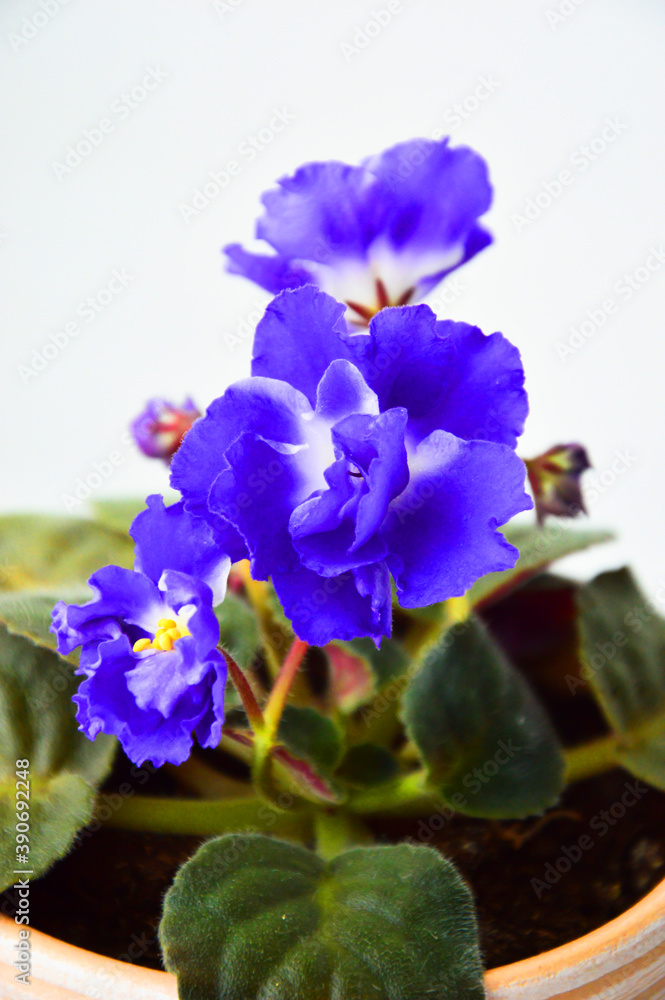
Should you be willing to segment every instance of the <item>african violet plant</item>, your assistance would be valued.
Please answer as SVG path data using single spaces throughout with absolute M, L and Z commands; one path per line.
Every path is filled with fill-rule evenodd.
M 16 842 L 13 798 L 2 791 L 2 875 L 9 886 L 23 864 L 35 878 L 66 852 L 95 815 L 127 829 L 213 835 L 183 867 L 166 897 L 160 934 L 166 966 L 177 974 L 182 998 L 346 998 L 476 998 L 485 995 L 472 892 L 440 852 L 416 843 L 372 844 L 380 817 L 464 814 L 491 819 L 537 817 L 557 802 L 566 784 L 620 763 L 640 778 L 665 789 L 665 629 L 626 571 L 603 574 L 589 585 L 565 583 L 574 596 L 579 671 L 570 681 L 589 686 L 606 717 L 606 736 L 565 750 L 547 713 L 482 619 L 517 587 L 564 585 L 545 573 L 551 561 L 610 537 L 544 524 L 548 513 L 571 517 L 583 509 L 579 478 L 589 462 L 580 445 L 561 445 L 526 463 L 515 452 L 528 410 L 520 352 L 502 335 L 438 317 L 418 299 L 491 241 L 478 221 L 492 201 L 486 166 L 475 152 L 436 141 L 401 144 L 355 168 L 336 162 L 307 164 L 266 195 L 257 234 L 275 250 L 262 255 L 227 246 L 230 267 L 275 294 L 256 330 L 250 376 L 231 386 L 200 416 L 190 399 L 181 408 L 155 399 L 132 426 L 141 450 L 166 461 L 180 501 L 151 496 L 130 527 L 134 553 L 123 528 L 133 504 L 99 503 L 89 519 L 4 518 L 0 695 L 4 789 L 20 763 L 31 771 L 30 838 Z M 189 798 L 148 797 L 129 789 L 118 809 L 102 811 L 94 800 L 118 744 L 135 765 L 170 766 Z M 524 487 L 528 470 L 539 524 L 500 528 L 533 504 Z M 223 773 L 232 756 L 247 765 L 247 781 Z M 311 683 L 312 646 L 325 669 L 325 683 Z M 613 653 L 595 670 L 595 650 L 612 641 Z M 92 600 L 81 582 L 91 567 Z

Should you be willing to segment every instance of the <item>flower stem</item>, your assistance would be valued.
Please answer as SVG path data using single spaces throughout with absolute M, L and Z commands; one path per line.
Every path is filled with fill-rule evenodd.
M 220 648 L 227 664 L 232 681 L 240 697 L 251 727 L 256 734 L 263 732 L 265 725 L 264 717 L 249 683 L 243 672 L 230 655 Z
M 252 768 L 252 779 L 259 791 L 270 801 L 274 801 L 279 792 L 274 778 L 272 751 L 276 742 L 280 722 L 293 683 L 308 647 L 308 643 L 296 638 L 285 659 L 272 689 L 265 707 L 261 730 L 255 730 L 255 753 Z
M 233 798 L 250 797 L 256 793 L 251 784 L 229 776 L 216 769 L 194 755 L 182 764 L 178 765 L 166 764 L 165 768 L 179 784 L 184 789 L 202 798 L 212 800 L 224 798 Z
M 326 860 L 330 859 L 350 848 L 362 844 L 372 843 L 373 839 L 370 831 L 359 818 L 338 810 L 320 810 L 315 811 L 314 818 L 314 824 L 317 853 Z
M 268 805 L 259 798 L 251 799 L 207 801 L 161 797 L 147 797 L 136 795 L 123 801 L 122 805 L 109 818 L 104 820 L 105 825 L 128 830 L 139 830 L 148 832 L 206 836 L 252 829 L 261 830 L 307 842 L 312 836 L 311 810 L 301 808 L 285 811 Z
M 268 744 L 272 745 L 276 738 L 281 719 L 288 697 L 291 688 L 308 648 L 308 644 L 296 637 L 285 659 L 267 701 L 263 717 L 264 728 L 262 737 Z
M 566 751 L 566 779 L 568 784 L 597 775 L 618 766 L 616 751 L 619 745 L 618 737 L 614 734 L 610 734 Z

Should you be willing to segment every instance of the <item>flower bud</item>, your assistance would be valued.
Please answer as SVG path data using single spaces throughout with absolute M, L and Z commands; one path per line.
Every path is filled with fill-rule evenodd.
M 541 455 L 525 462 L 527 469 L 529 481 L 534 494 L 538 522 L 542 523 L 548 514 L 566 517 L 575 517 L 581 512 L 586 513 L 582 496 L 580 480 L 582 473 L 591 467 L 586 450 L 580 444 L 558 444 Z
M 165 400 L 156 398 L 148 401 L 145 410 L 132 422 L 131 429 L 137 445 L 145 455 L 155 458 L 163 458 L 168 464 L 180 445 L 186 433 L 201 414 L 189 397 L 180 408 Z

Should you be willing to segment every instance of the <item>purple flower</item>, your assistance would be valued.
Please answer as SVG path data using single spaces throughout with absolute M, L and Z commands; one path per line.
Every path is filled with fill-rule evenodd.
M 166 762 L 181 763 L 190 755 L 193 733 L 204 747 L 218 745 L 224 716 L 223 701 L 226 672 L 224 660 L 217 648 L 220 628 L 212 608 L 223 600 L 231 560 L 225 553 L 225 540 L 205 521 L 186 512 L 181 503 L 166 508 L 160 495 L 148 496 L 148 509 L 139 514 L 130 529 L 136 545 L 135 570 L 107 565 L 88 580 L 96 596 L 86 605 L 68 605 L 60 601 L 54 609 L 51 629 L 57 636 L 59 652 L 65 655 L 81 646 L 79 673 L 85 676 L 75 697 L 79 727 L 91 740 L 100 732 L 116 735 L 130 759 L 138 764 L 150 758 L 156 767 Z
M 526 461 L 528 476 L 534 495 L 538 522 L 542 524 L 548 514 L 566 517 L 573 517 L 586 512 L 581 491 L 581 475 L 591 467 L 586 450 L 581 445 L 573 443 L 556 445 L 538 457 Z
M 450 148 L 447 139 L 406 141 L 354 167 L 335 161 L 304 164 L 292 177 L 280 179 L 279 188 L 263 194 L 264 214 L 257 222 L 256 236 L 277 251 L 273 254 L 251 253 L 238 244 L 226 246 L 230 272 L 243 275 L 274 294 L 312 282 L 348 306 L 347 320 L 362 327 L 384 306 L 407 304 L 421 299 L 441 280 L 491 242 L 491 237 L 476 221 L 490 206 L 492 196 L 485 161 L 468 147 Z
M 155 398 L 148 401 L 143 412 L 137 416 L 131 425 L 132 434 L 141 451 L 149 457 L 162 458 L 168 463 L 181 444 L 184 436 L 201 414 L 191 399 L 187 398 L 181 407 L 162 399 Z
M 463 594 L 479 576 L 514 566 L 517 552 L 496 529 L 516 513 L 533 505 L 524 491 L 525 467 L 514 451 L 528 408 L 519 353 L 500 333 L 487 337 L 467 323 L 440 322 L 425 305 L 385 309 L 373 319 L 367 332 L 352 334 L 346 328 L 343 306 L 311 285 L 280 294 L 268 308 L 256 331 L 253 377 L 232 385 L 190 432 L 172 464 L 172 484 L 182 491 L 186 505 L 230 522 L 245 540 L 256 579 L 270 578 L 299 637 L 315 645 L 368 634 L 377 640 L 391 631 L 391 573 L 403 607 L 419 607 Z

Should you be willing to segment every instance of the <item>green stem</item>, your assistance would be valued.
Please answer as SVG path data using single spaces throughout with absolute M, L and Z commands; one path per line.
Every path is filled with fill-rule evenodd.
M 429 787 L 426 773 L 421 769 L 405 775 L 389 786 L 383 785 L 374 789 L 368 789 L 351 796 L 346 807 L 353 812 L 361 814 L 384 813 L 394 813 L 399 815 L 418 814 L 422 811 L 428 811 L 437 801 L 436 793 Z
M 243 672 L 230 655 L 219 647 L 226 661 L 231 679 L 240 697 L 252 730 L 257 734 L 263 732 L 265 727 L 264 716 L 248 681 Z
M 263 646 L 267 668 L 272 680 L 276 678 L 281 667 L 284 653 L 289 641 L 286 631 L 277 620 L 269 602 L 269 585 L 264 581 L 256 581 L 251 577 L 249 561 L 244 560 L 235 566 L 243 582 L 248 599 L 256 614 Z
M 109 826 L 129 830 L 139 830 L 147 832 L 205 836 L 233 832 L 261 831 L 295 839 L 304 843 L 312 838 L 312 819 L 310 810 L 302 809 L 281 810 L 258 799 L 251 799 L 206 801 L 160 797 L 145 797 L 137 795 L 123 801 L 119 809 L 103 822 Z
M 371 843 L 373 839 L 371 833 L 360 819 L 342 811 L 332 810 L 317 810 L 314 816 L 314 822 L 317 853 L 326 860 L 330 859 L 354 846 Z
M 165 768 L 185 790 L 192 792 L 205 799 L 211 799 L 250 797 L 256 794 L 252 785 L 224 774 L 193 755 L 181 765 L 166 764 Z
M 615 734 L 611 734 L 567 750 L 565 754 L 566 760 L 566 782 L 570 784 L 599 774 L 618 766 L 616 751 L 619 745 L 619 740 Z

